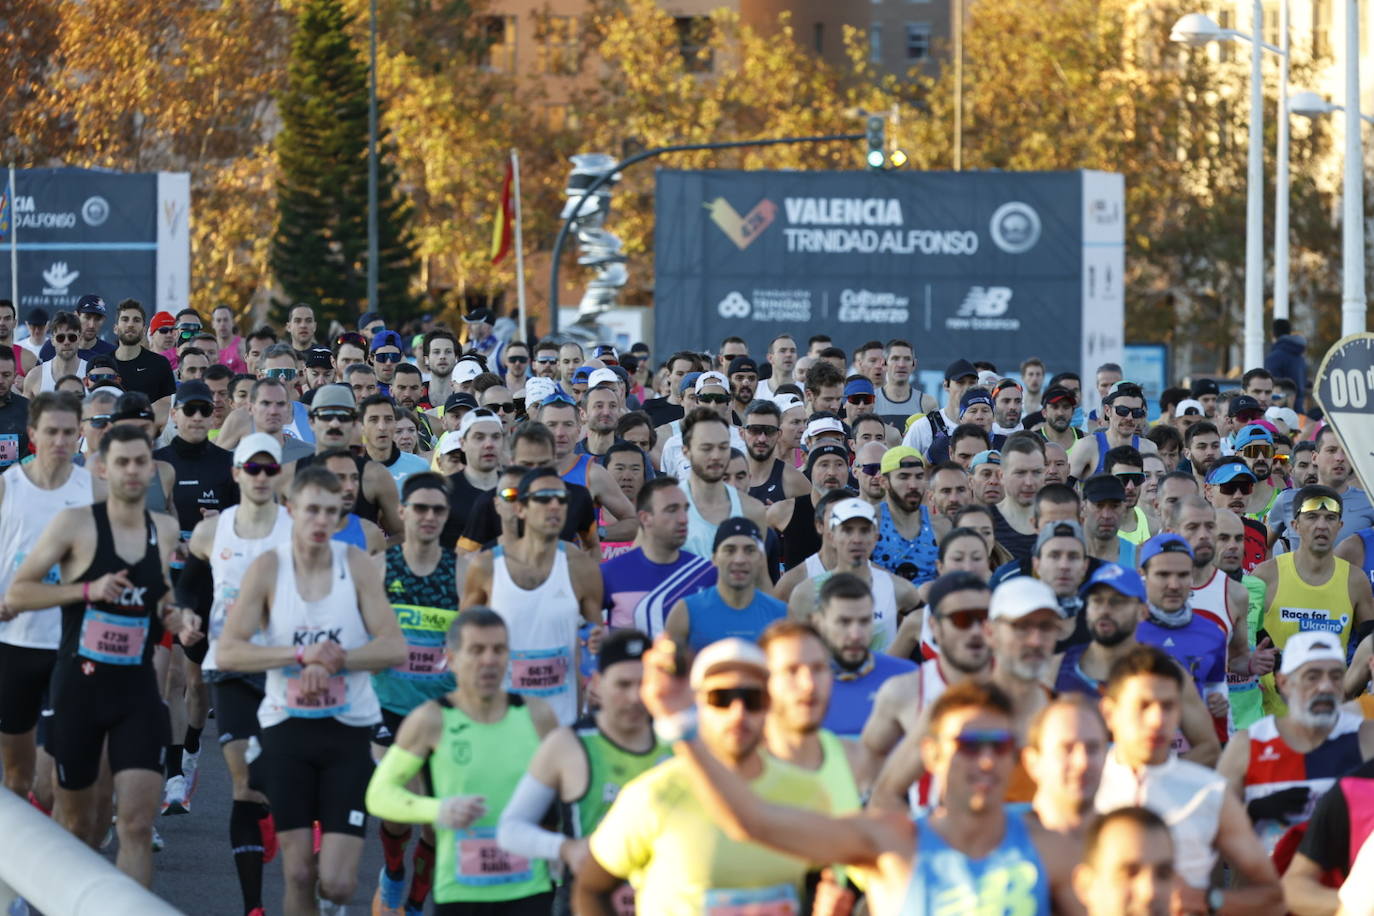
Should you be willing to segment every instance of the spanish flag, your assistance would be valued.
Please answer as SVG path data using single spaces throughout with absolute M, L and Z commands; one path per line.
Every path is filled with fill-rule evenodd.
M 512 160 L 508 157 L 506 163 L 506 169 L 500 199 L 500 205 L 494 219 L 491 249 L 491 262 L 495 265 L 511 252 L 513 241 L 514 213 L 513 208 L 513 188 L 514 172 Z

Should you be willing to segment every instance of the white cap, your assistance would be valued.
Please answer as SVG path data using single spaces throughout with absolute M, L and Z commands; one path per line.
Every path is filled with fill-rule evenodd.
M 1196 412 L 1196 415 L 1205 416 L 1205 407 L 1199 400 L 1191 398 L 1187 398 L 1182 400 L 1175 406 L 1173 414 L 1176 417 L 1188 415 L 1187 411 L 1192 410 Z
M 809 422 L 805 428 L 802 441 L 808 441 L 814 437 L 826 433 L 837 433 L 843 438 L 845 434 L 844 425 L 835 417 L 821 417 Z
M 1346 657 L 1338 635 L 1322 631 L 1306 631 L 1291 635 L 1286 642 L 1282 651 L 1282 661 L 1279 674 L 1290 675 L 1309 662 L 1320 661 L 1335 661 L 1345 665 Z
M 117 399 L 125 394 L 125 390 L 109 385 L 103 385 L 92 390 L 85 396 L 88 397 L 99 394 L 106 394 Z
M 876 512 L 871 504 L 859 498 L 848 498 L 836 502 L 831 511 L 829 523 L 829 527 L 834 528 L 849 520 L 858 518 L 877 524 Z
M 480 363 L 475 360 L 465 358 L 458 361 L 452 373 L 452 385 L 458 385 L 468 383 L 484 372 Z
M 235 466 L 240 466 L 251 459 L 255 454 L 265 453 L 271 456 L 275 462 L 280 463 L 282 458 L 282 447 L 273 436 L 263 432 L 254 432 L 242 438 L 236 446 L 233 453 L 233 462 Z
M 710 644 L 698 653 L 692 665 L 690 675 L 690 684 L 693 689 L 698 689 L 709 675 L 720 669 L 731 668 L 747 668 L 755 670 L 766 679 L 768 675 L 768 666 L 765 654 L 756 644 L 737 637 L 730 637 Z
M 981 370 L 978 375 L 978 387 L 987 388 L 990 392 L 1001 380 L 997 373 L 990 370 Z
M 594 370 L 590 375 L 588 379 L 587 386 L 589 390 L 594 389 L 603 384 L 611 384 L 618 385 L 620 380 L 618 375 L 611 369 L 602 367 Z
M 1028 576 L 1017 576 L 1004 581 L 992 591 L 989 606 L 989 618 L 994 619 L 1017 620 L 1040 610 L 1049 610 L 1062 617 L 1060 601 L 1051 587 L 1041 580 Z
M 487 422 L 495 424 L 498 430 L 503 429 L 501 419 L 488 408 L 479 407 L 465 412 L 456 430 L 459 441 L 465 439 L 468 432 L 474 425 Z
M 1265 412 L 1264 416 L 1268 421 L 1283 423 L 1291 432 L 1299 428 L 1299 419 L 1296 412 L 1290 407 L 1270 406 Z
M 549 395 L 553 394 L 558 387 L 554 380 L 541 376 L 537 376 L 526 379 L 524 393 L 527 409 L 538 404 Z
M 444 433 L 440 438 L 438 450 L 440 454 L 447 454 L 453 451 L 461 449 L 462 445 L 462 437 L 458 430 L 451 430 Z
M 795 395 L 786 393 L 775 395 L 772 399 L 779 409 L 784 414 L 788 411 L 795 408 L 804 408 L 805 404 L 803 400 Z
M 701 374 L 696 380 L 694 386 L 694 391 L 699 393 L 706 387 L 710 385 L 716 385 L 723 388 L 728 392 L 730 388 L 729 382 L 725 375 L 719 372 L 713 371 L 709 371 Z

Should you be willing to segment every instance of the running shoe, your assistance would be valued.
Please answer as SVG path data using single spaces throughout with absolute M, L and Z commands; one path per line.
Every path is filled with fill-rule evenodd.
M 279 844 L 273 816 L 270 812 L 258 821 L 262 839 L 263 853 L 263 863 L 267 864 L 274 860 L 279 850 Z
M 190 800 L 196 790 L 198 782 L 198 765 L 200 752 L 193 753 L 189 752 L 183 752 L 183 759 L 182 770 L 186 785 L 185 795 L 182 800 L 182 806 L 188 814 L 190 807 Z
M 371 910 L 372 916 L 404 916 L 402 908 L 404 903 L 407 886 L 406 878 L 394 879 L 389 877 L 384 866 L 380 872 L 378 880 L 378 887 L 373 897 Z
M 186 814 L 189 810 L 186 806 L 186 799 L 188 794 L 186 778 L 182 774 L 168 778 L 165 784 L 161 810 L 163 816 Z
M 160 852 L 166 847 L 163 839 L 155 827 L 152 828 L 152 840 L 151 847 L 154 852 Z
M 317 889 L 317 908 L 320 916 L 345 916 L 346 912 L 346 905 L 332 902 L 320 897 Z

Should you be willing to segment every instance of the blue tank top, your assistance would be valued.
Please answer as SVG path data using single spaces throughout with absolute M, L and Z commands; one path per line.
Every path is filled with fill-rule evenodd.
M 1097 465 L 1093 473 L 1098 474 L 1103 473 L 1105 468 L 1105 456 L 1111 447 L 1108 443 L 1106 436 L 1106 432 L 1102 430 L 1098 430 L 1093 434 L 1097 442 L 1098 452 Z M 1133 435 L 1131 441 L 1130 446 L 1139 450 L 1140 437 Z
M 332 540 L 346 543 L 357 547 L 363 551 L 367 551 L 367 540 L 365 532 L 361 524 L 361 517 L 351 512 L 344 527 L 333 535 Z
M 578 455 L 576 462 L 568 472 L 561 475 L 565 482 L 576 484 L 587 488 L 588 465 L 593 461 L 592 456 L 585 454 Z
M 1200 692 L 1206 684 L 1226 683 L 1227 635 L 1215 621 L 1194 613 L 1189 623 L 1182 627 L 1174 628 L 1165 627 L 1148 618 L 1137 625 L 1136 638 L 1141 643 L 1158 647 L 1178 661 L 1192 677 Z
M 1374 528 L 1362 528 L 1356 532 L 1362 541 L 1364 552 L 1364 557 L 1362 567 L 1369 580 L 1374 584 Z
M 1050 913 L 1050 890 L 1047 875 L 1024 820 L 1027 805 L 1005 805 L 1006 829 L 1001 843 L 984 858 L 975 860 L 948 846 L 923 815 L 917 818 L 917 848 L 913 857 L 911 878 L 900 916 L 938 916 L 969 913 L 1015 916 Z
M 286 435 L 291 436 L 299 440 L 313 445 L 315 441 L 315 435 L 309 421 L 309 406 L 299 401 L 292 401 L 293 414 L 292 422 L 283 427 L 283 431 Z
M 1088 647 L 1088 643 L 1081 643 L 1067 647 L 1063 654 L 1054 685 L 1055 694 L 1078 693 L 1095 699 L 1101 696 L 1102 686 L 1099 682 L 1082 672 L 1080 665 L 1081 658 Z
M 857 676 L 831 665 L 835 673 L 830 703 L 822 726 L 843 738 L 857 738 L 869 716 L 877 691 L 887 679 L 916 670 L 916 666 L 912 661 L 880 653 L 870 653 L 869 667 Z
M 898 530 L 885 500 L 879 507 L 879 530 L 878 539 L 870 558 L 873 563 L 918 585 L 934 579 L 937 574 L 938 547 L 932 527 L 927 507 L 921 505 L 920 512 L 922 527 L 915 539 L 905 539 Z
M 725 604 L 717 588 L 711 588 L 684 599 L 689 613 L 689 646 L 696 653 L 715 641 L 734 636 L 754 643 L 771 622 L 787 617 L 787 605 L 761 591 L 755 590 L 753 600 L 745 609 L 735 609 Z

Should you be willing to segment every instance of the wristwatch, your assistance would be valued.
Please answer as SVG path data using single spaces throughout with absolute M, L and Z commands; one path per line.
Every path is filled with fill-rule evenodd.
M 1222 888 L 1217 887 L 1210 889 L 1206 898 L 1208 916 L 1219 913 L 1224 903 L 1225 894 Z

